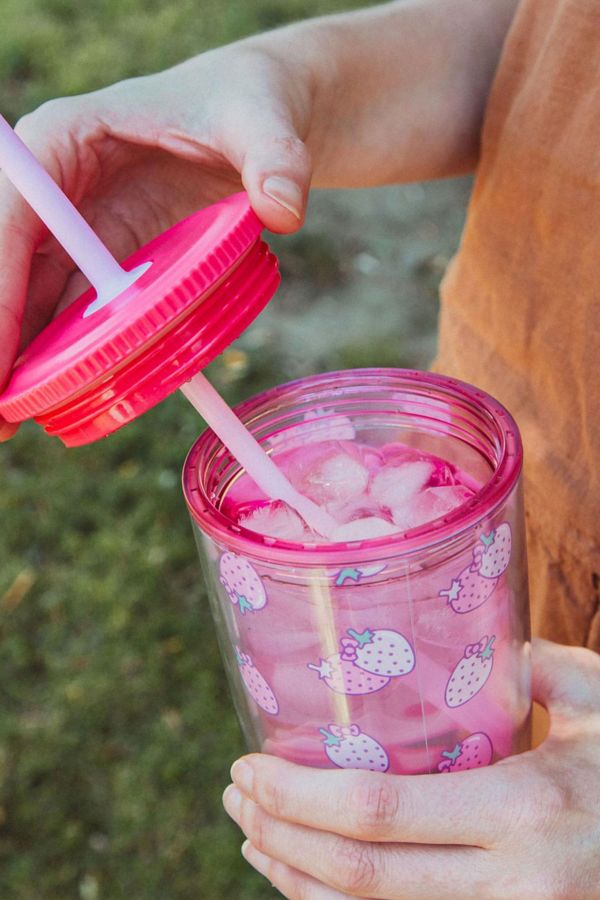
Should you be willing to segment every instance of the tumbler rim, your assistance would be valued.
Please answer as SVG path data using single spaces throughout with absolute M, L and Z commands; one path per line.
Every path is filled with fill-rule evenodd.
M 498 461 L 492 476 L 474 496 L 445 516 L 410 530 L 367 540 L 332 543 L 301 543 L 284 541 L 259 534 L 232 522 L 212 502 L 199 475 L 199 468 L 203 461 L 210 460 L 222 444 L 211 429 L 206 429 L 193 444 L 184 463 L 182 478 L 184 496 L 192 519 L 203 533 L 229 550 L 260 561 L 305 567 L 331 566 L 350 559 L 357 563 L 393 558 L 413 562 L 415 557 L 437 551 L 457 541 L 473 529 L 484 525 L 505 502 L 516 486 L 523 467 L 523 448 L 518 426 L 506 408 L 487 392 L 457 379 L 436 373 L 399 368 L 358 368 L 323 373 L 289 381 L 250 397 L 235 407 L 235 412 L 245 423 L 261 410 L 275 409 L 285 397 L 301 389 L 308 394 L 328 385 L 339 393 L 345 385 L 376 388 L 395 379 L 394 390 L 416 388 L 436 391 L 440 398 L 465 402 L 484 416 L 500 441 Z

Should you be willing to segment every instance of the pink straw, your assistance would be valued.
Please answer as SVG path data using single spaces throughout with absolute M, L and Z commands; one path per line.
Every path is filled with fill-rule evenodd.
M 228 406 L 204 375 L 200 372 L 189 382 L 181 386 L 180 390 L 192 405 L 198 410 L 209 426 L 232 453 L 260 488 L 272 499 L 280 499 L 296 510 L 315 532 L 326 537 L 331 534 L 337 523 L 328 513 L 311 500 L 297 491 Z
M 0 114 L 0 168 L 64 248 L 96 290 L 95 309 L 100 308 L 136 281 L 148 266 L 141 267 L 133 272 L 126 272 L 117 262 L 89 225 L 5 120 Z

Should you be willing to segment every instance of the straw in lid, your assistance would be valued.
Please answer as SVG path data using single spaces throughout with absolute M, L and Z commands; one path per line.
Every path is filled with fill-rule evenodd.
M 49 434 L 57 435 L 68 446 L 78 446 L 108 435 L 154 406 L 202 369 L 244 331 L 272 297 L 280 281 L 276 260 L 260 237 L 262 225 L 250 207 L 246 193 L 239 193 L 196 213 L 154 239 L 122 263 L 126 272 L 148 266 L 138 279 L 106 304 L 98 303 L 94 289 L 89 289 L 47 326 L 17 360 L 10 381 L 0 399 L 0 415 L 12 423 L 34 417 Z

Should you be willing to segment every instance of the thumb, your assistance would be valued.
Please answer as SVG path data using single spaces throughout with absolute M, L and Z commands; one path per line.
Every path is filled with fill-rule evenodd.
M 299 229 L 304 220 L 312 171 L 312 165 L 308 149 L 288 121 L 274 118 L 270 124 L 262 121 L 259 133 L 246 133 L 239 162 L 242 182 L 255 212 L 267 228 L 277 233 L 289 233 Z
M 544 706 L 552 716 L 559 716 L 563 718 L 578 718 L 583 713 L 594 713 L 600 716 L 600 655 L 588 649 L 561 645 L 537 638 L 533 643 L 533 698 Z

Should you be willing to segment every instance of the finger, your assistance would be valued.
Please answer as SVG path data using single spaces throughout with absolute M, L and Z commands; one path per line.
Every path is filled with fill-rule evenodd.
M 27 288 L 33 253 L 44 232 L 41 222 L 4 176 L 0 176 L 0 392 L 7 382 L 18 351 L 27 294 Z M 18 424 L 6 422 L 0 415 L 0 443 L 10 439 L 19 428 Z
M 3 174 L 0 178 L 0 385 L 5 384 L 18 349 L 28 294 L 28 287 L 35 253 L 47 233 L 45 225 Z M 73 192 L 77 166 L 72 145 L 69 141 L 68 118 L 77 105 L 67 101 L 54 101 L 20 120 L 15 127 L 15 131 L 57 183 L 68 193 Z M 64 284 L 66 276 L 57 269 L 55 273 Z M 49 317 L 49 309 L 43 308 L 41 319 Z
M 565 646 L 537 638 L 533 643 L 533 698 L 547 708 L 551 717 L 551 731 L 553 718 L 576 718 L 581 721 L 582 713 L 600 713 L 600 655 L 586 648 Z
M 275 819 L 235 788 L 230 787 L 224 794 L 224 807 L 254 846 L 262 853 L 306 874 L 328 886 L 351 896 L 370 897 L 380 900 L 396 900 L 400 896 L 439 898 L 455 896 L 458 888 L 465 892 L 481 886 L 482 879 L 492 876 L 491 858 L 486 851 L 472 847 L 450 847 L 385 844 L 361 841 Z
M 3 175 L 0 179 L 0 387 L 5 384 L 17 353 L 23 318 L 33 254 L 44 233 L 44 227 L 33 211 L 20 196 Z
M 223 153 L 241 173 L 242 181 L 254 210 L 266 227 L 275 232 L 289 233 L 298 229 L 304 220 L 312 171 L 312 163 L 308 149 L 297 133 L 286 112 L 274 110 L 266 112 L 262 109 L 262 115 L 250 116 L 229 116 L 223 143 Z
M 310 154 L 293 121 L 289 101 L 275 98 L 276 85 L 264 90 L 250 88 L 247 83 L 241 84 L 236 94 L 211 114 L 212 98 L 207 94 L 193 101 L 196 112 L 185 118 L 177 107 L 172 115 L 173 104 L 170 100 L 175 68 L 158 82 L 151 77 L 135 81 L 136 105 L 127 102 L 129 88 L 125 82 L 94 94 L 98 106 L 97 113 L 107 131 L 119 138 L 147 144 L 154 143 L 179 156 L 214 167 L 215 171 L 226 162 L 239 174 L 254 210 L 266 227 L 275 232 L 288 233 L 298 230 L 304 219 L 312 171 Z M 166 88 L 162 104 L 156 100 Z M 246 75 L 238 72 L 236 77 L 248 79 Z M 232 60 L 232 66 L 240 66 L 240 61 Z M 154 123 L 155 134 L 149 122 Z
M 63 294 L 71 272 L 76 268 L 66 253 L 53 238 L 43 244 L 34 255 L 31 265 L 27 295 L 20 335 L 19 351 L 26 347 L 46 325 L 58 310 L 58 300 Z
M 327 830 L 362 840 L 486 846 L 493 846 L 510 827 L 512 819 L 511 802 L 521 807 L 525 777 L 519 765 L 504 769 L 495 767 L 445 774 L 399 776 L 352 770 L 312 769 L 266 755 L 253 754 L 234 764 L 231 777 L 239 788 L 273 816 L 314 828 Z
M 283 863 L 267 856 L 256 848 L 249 840 L 242 845 L 242 854 L 247 861 L 289 900 L 343 900 L 349 896 L 329 887 L 328 887 L 299 871 L 290 867 Z
M 296 230 L 302 224 L 305 215 L 310 181 L 311 165 L 307 149 L 296 135 L 281 133 L 248 149 L 242 168 L 242 180 L 254 209 L 259 217 L 270 230 L 285 233 Z

